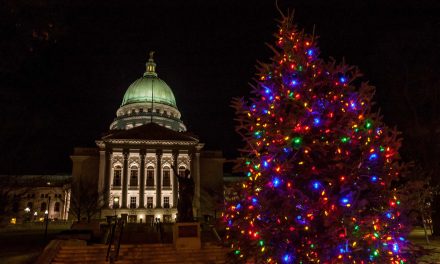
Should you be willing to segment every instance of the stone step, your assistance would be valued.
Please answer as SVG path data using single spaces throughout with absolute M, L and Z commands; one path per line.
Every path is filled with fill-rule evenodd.
M 141 260 L 119 260 L 114 263 L 119 264 L 141 264 L 145 263 L 152 264 L 223 264 L 227 263 L 223 260 L 218 261 L 202 260 L 198 260 L 196 261 L 192 260 L 188 261 L 178 260 L 177 261 L 173 260 L 158 260 L 145 259 Z M 102 260 L 83 261 L 58 261 L 56 260 L 51 263 L 56 264 L 75 264 L 79 263 L 90 264 L 108 264 L 110 263 Z
M 208 244 L 203 245 L 202 250 L 186 249 L 182 249 L 177 252 L 171 244 L 139 244 L 135 245 L 121 245 L 119 253 L 119 259 L 116 263 L 124 264 L 133 263 L 169 264 L 175 264 L 179 263 L 186 264 L 224 264 L 228 250 L 222 247 L 216 245 Z M 90 246 L 62 246 L 52 263 L 62 264 L 63 263 L 77 264 L 82 263 L 109 263 L 105 261 L 108 245 L 92 245 Z
M 174 256 L 182 256 L 186 257 L 195 256 L 209 256 L 213 255 L 214 256 L 221 255 L 225 253 L 225 251 L 209 251 L 205 252 L 201 251 L 203 252 L 191 252 L 186 253 L 176 252 L 166 254 L 159 252 L 157 253 L 159 254 L 152 254 L 148 252 L 119 252 L 120 257 L 121 256 L 147 256 L 152 257 L 169 256 L 173 257 Z M 90 253 L 69 254 L 65 254 L 61 253 L 57 255 L 57 258 L 85 257 L 90 256 L 105 256 L 107 252 L 94 252 Z

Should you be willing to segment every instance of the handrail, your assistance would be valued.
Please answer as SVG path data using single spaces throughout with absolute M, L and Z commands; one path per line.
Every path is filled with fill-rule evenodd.
M 118 222 L 119 230 L 119 232 L 120 230 L 118 239 L 117 244 L 117 246 L 115 254 L 115 260 L 118 260 L 119 253 L 121 240 L 122 238 L 123 230 L 124 226 L 124 222 L 121 218 Z
M 223 242 L 223 241 L 217 231 L 214 225 L 212 225 L 211 228 L 211 230 L 216 238 L 218 243 L 222 244 Z
M 114 241 L 114 237 L 116 225 L 116 223 L 113 224 L 112 224 L 110 232 L 110 239 L 108 241 L 108 246 L 106 256 L 106 261 L 108 261 L 110 252 L 111 251 L 111 247 Z M 114 221 L 116 222 L 116 220 Z
M 113 262 L 117 261 L 119 255 L 120 245 L 122 239 L 122 235 L 124 226 L 124 221 L 121 219 L 115 219 L 115 223 L 112 225 L 111 234 L 106 256 L 106 261 L 110 261 L 110 263 L 115 263 Z M 114 246 L 112 251 L 112 245 Z

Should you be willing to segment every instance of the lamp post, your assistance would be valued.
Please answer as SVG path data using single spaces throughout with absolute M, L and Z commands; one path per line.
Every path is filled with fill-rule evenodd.
M 26 214 L 25 213 L 26 219 L 25 217 L 26 221 L 30 221 L 30 214 L 29 216 L 30 211 L 31 211 L 29 207 L 26 207 L 24 210 Z
M 114 211 L 115 217 L 115 222 L 116 224 L 117 216 L 116 210 L 119 206 L 119 197 L 114 197 L 113 200 L 114 203 L 113 204 Z
M 38 214 L 36 210 L 34 213 L 34 221 L 38 220 L 37 219 L 37 216 Z
M 50 203 L 51 198 L 49 195 L 48 199 L 48 203 L 47 208 L 45 212 L 45 228 L 44 239 L 47 239 L 47 232 L 49 219 L 49 215 Z

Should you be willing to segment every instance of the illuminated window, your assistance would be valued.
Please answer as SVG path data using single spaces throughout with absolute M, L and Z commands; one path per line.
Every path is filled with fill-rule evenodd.
M 164 167 L 163 170 L 163 187 L 169 187 L 171 186 L 170 175 L 170 168 L 168 167 Z
M 137 186 L 138 184 L 138 167 L 136 166 L 132 166 L 130 172 L 130 186 Z
M 147 187 L 154 187 L 154 168 L 152 166 L 148 166 L 147 169 L 147 184 L 146 182 Z
M 130 207 L 131 209 L 135 209 L 136 207 L 136 197 L 130 197 Z
M 113 186 L 121 186 L 121 175 L 122 171 L 121 166 L 116 166 L 114 169 L 113 182 Z
M 153 197 L 147 197 L 147 208 L 151 209 L 152 207 L 153 209 Z
M 169 197 L 164 197 L 164 203 L 163 207 L 166 208 L 170 208 Z

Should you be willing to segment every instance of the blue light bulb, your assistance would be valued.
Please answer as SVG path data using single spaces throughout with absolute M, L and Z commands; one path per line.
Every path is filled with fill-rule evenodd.
M 318 118 L 314 118 L 314 123 L 315 125 L 319 125 L 320 123 L 320 119 Z
M 321 185 L 322 184 L 318 181 L 314 181 L 312 184 L 313 188 L 316 190 L 320 189 Z
M 371 161 L 377 159 L 377 155 L 378 154 L 374 153 L 370 155 L 369 160 Z

